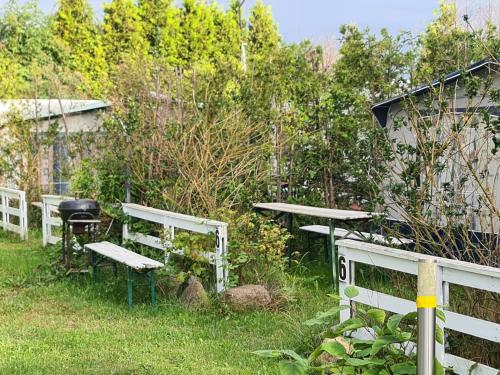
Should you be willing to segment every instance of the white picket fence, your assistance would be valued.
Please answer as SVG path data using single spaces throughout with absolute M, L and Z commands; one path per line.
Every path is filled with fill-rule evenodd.
M 344 293 L 345 288 L 351 285 L 355 285 L 355 264 L 360 263 L 411 274 L 417 275 L 418 260 L 424 258 L 432 258 L 436 260 L 438 268 L 437 276 L 439 289 L 437 293 L 438 305 L 446 306 L 450 303 L 449 285 L 454 284 L 496 293 L 500 293 L 500 269 L 491 267 L 482 266 L 470 263 L 425 255 L 378 245 L 351 240 L 342 240 L 337 242 L 339 257 L 340 294 L 342 298 L 342 303 L 348 304 L 352 301 L 361 303 L 395 313 L 405 314 L 416 310 L 416 302 L 356 286 L 360 294 L 349 300 Z M 446 322 L 441 322 L 438 318 L 438 323 L 444 330 L 452 330 L 498 343 L 500 342 L 500 324 L 445 310 Z M 436 358 L 445 366 L 452 367 L 454 372 L 461 375 L 498 375 L 498 370 L 481 364 L 477 364 L 471 360 L 459 357 L 445 352 L 445 346 L 436 342 Z M 350 318 L 351 310 L 343 310 L 341 314 L 341 322 Z
M 75 199 L 71 197 L 52 195 L 42 195 L 42 224 L 43 246 L 47 246 L 49 244 L 55 244 L 62 240 L 62 238 L 54 234 L 54 229 L 62 226 L 62 221 L 59 215 L 58 206 L 61 201 L 66 200 L 71 200 Z
M 214 252 L 209 251 L 200 255 L 208 259 L 210 263 L 215 265 L 216 287 L 216 291 L 220 292 L 224 290 L 228 280 L 228 271 L 226 259 L 227 253 L 227 240 L 228 234 L 227 227 L 227 223 L 218 221 L 191 216 L 130 203 L 123 203 L 122 206 L 124 213 L 130 217 L 136 218 L 162 225 L 167 235 L 164 239 L 153 236 L 131 231 L 130 224 L 127 223 L 123 225 L 123 239 L 133 241 L 165 251 L 167 255 L 165 260 L 168 261 L 169 249 L 171 245 L 171 241 L 175 238 L 175 230 L 180 229 L 203 234 L 215 233 L 215 241 Z M 182 250 L 176 249 L 175 253 L 182 254 Z
M 0 187 L 0 210 L 1 214 L 0 221 L 0 227 L 4 230 L 12 231 L 19 234 L 24 241 L 28 236 L 28 227 L 27 208 L 25 192 L 24 191 Z M 17 217 L 17 224 L 12 223 L 12 216 Z M 17 207 L 13 206 L 14 201 L 17 201 Z

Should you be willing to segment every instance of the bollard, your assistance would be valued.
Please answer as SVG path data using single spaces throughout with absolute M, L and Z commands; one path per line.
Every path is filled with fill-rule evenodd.
M 437 268 L 436 261 L 431 259 L 420 259 L 418 265 L 418 277 L 417 298 L 416 302 L 417 306 L 418 332 L 417 339 L 417 375 L 434 375 L 435 347 L 436 305 L 437 307 L 436 286 L 436 276 Z

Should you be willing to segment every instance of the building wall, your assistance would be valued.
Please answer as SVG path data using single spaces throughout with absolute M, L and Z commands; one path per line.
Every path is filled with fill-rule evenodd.
M 70 113 L 65 116 L 65 122 L 61 116 L 42 120 L 36 122 L 32 120 L 25 121 L 32 121 L 32 131 L 41 134 L 45 134 L 54 123 L 59 130 L 59 143 L 51 146 L 44 146 L 39 150 L 38 163 L 38 178 L 43 193 L 63 193 L 68 184 L 67 172 L 62 180 L 55 179 L 57 172 L 53 167 L 64 164 L 70 170 L 77 166 L 80 160 L 79 156 L 72 158 L 61 156 L 61 150 L 68 150 L 68 145 L 66 143 L 66 132 L 70 137 L 79 134 L 86 134 L 95 133 L 99 128 L 102 123 L 103 109 L 90 110 L 92 111 Z M 18 178 L 9 178 L 0 174 L 0 185 L 16 188 Z M 0 141 L 7 142 L 11 141 L 7 128 L 0 128 Z M 23 160 L 13 160 L 12 163 L 19 163 Z
M 61 116 L 60 118 L 43 120 L 40 124 L 40 132 L 46 132 L 49 128 L 50 124 L 57 121 L 60 132 L 59 136 L 55 143 L 49 147 L 45 147 L 41 153 L 41 157 L 39 163 L 39 180 L 43 193 L 62 194 L 68 191 L 69 185 L 69 177 L 67 172 L 75 168 L 80 162 L 79 154 L 72 158 L 68 157 L 67 153 L 69 145 L 65 144 L 66 127 L 68 135 L 86 134 L 97 132 L 102 122 L 102 113 L 99 111 L 88 111 L 88 112 L 73 114 L 66 117 L 64 122 Z
M 487 188 L 491 190 L 496 202 L 496 206 L 500 206 L 500 156 L 491 153 L 494 135 L 486 129 L 484 124 L 478 115 L 476 129 L 469 128 L 461 132 L 461 137 L 455 141 L 460 142 L 465 157 L 471 164 L 477 173 L 481 173 L 487 170 L 484 181 Z M 470 178 L 461 191 L 455 194 L 457 205 L 465 204 L 472 206 L 467 216 L 472 230 L 479 231 L 492 231 L 499 232 L 500 224 L 498 219 L 492 221 L 487 209 L 482 209 L 478 198 L 481 194 L 476 194 L 478 187 Z M 395 139 L 397 143 L 402 143 L 415 146 L 416 142 L 415 132 L 419 129 L 417 124 L 396 129 L 396 121 L 415 121 L 414 116 L 409 120 L 406 111 L 407 102 L 398 102 L 390 106 L 386 127 L 390 139 Z M 457 84 L 450 85 L 454 92 L 454 99 L 448 100 L 450 111 L 457 112 L 454 119 L 445 119 L 440 122 L 441 138 L 445 139 L 454 121 L 460 119 L 464 108 L 489 107 L 499 105 L 488 98 L 474 97 L 472 101 L 466 98 L 463 85 Z M 469 175 L 470 168 L 463 168 L 463 157 L 456 154 L 448 154 L 442 161 L 445 167 L 436 177 L 437 181 L 435 194 L 431 192 L 436 200 L 441 199 L 448 183 L 457 190 L 459 178 Z M 431 116 L 432 112 L 425 107 L 425 96 L 420 96 L 414 105 L 421 110 L 421 117 Z M 404 220 L 405 215 L 397 204 L 392 204 L 389 212 L 392 218 L 399 220 Z M 500 75 L 492 72 L 495 87 L 500 88 Z M 396 162 L 393 166 L 396 181 L 402 169 Z M 427 134 L 422 134 L 423 138 L 427 137 L 430 141 L 437 133 L 431 132 Z M 389 201 L 389 195 L 386 190 L 385 196 Z M 443 217 L 441 224 L 445 225 Z M 489 73 L 485 71 L 483 75 Z

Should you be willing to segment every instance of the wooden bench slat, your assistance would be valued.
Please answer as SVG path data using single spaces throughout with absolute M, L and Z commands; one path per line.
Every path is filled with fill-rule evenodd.
M 158 261 L 149 258 L 107 241 L 97 243 L 85 244 L 85 248 L 115 261 L 123 264 L 136 270 L 142 270 L 155 269 L 164 267 L 164 264 Z
M 349 239 L 365 241 L 371 237 L 376 241 L 381 243 L 394 245 L 409 244 L 414 241 L 408 239 L 402 238 L 388 237 L 378 234 L 373 234 L 362 232 L 355 231 L 350 233 L 348 230 L 341 228 L 335 228 L 334 233 L 335 237 L 344 237 Z M 329 235 L 329 227 L 321 225 L 309 225 L 307 226 L 303 226 L 298 229 L 319 234 L 325 235 Z

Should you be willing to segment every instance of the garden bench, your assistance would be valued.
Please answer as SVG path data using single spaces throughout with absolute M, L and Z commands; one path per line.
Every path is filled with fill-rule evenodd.
M 334 236 L 338 238 L 365 241 L 368 239 L 372 239 L 377 242 L 382 244 L 389 245 L 397 245 L 410 244 L 414 242 L 409 239 L 392 237 L 388 237 L 378 234 L 372 234 L 364 232 L 356 231 L 351 231 L 341 228 L 334 228 Z M 329 227 L 321 225 L 308 225 L 299 227 L 299 229 L 304 231 L 318 234 L 323 235 L 329 235 Z
M 152 304 L 156 304 L 156 289 L 155 270 L 165 267 L 163 263 L 149 258 L 117 245 L 106 241 L 87 244 L 83 246 L 89 251 L 90 257 L 90 264 L 93 270 L 94 283 L 97 278 L 97 268 L 103 261 L 107 260 L 112 262 L 114 272 L 116 275 L 116 264 L 119 263 L 125 265 L 127 270 L 128 305 L 131 309 L 133 302 L 133 277 L 134 273 L 144 275 L 148 278 Z

